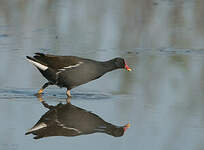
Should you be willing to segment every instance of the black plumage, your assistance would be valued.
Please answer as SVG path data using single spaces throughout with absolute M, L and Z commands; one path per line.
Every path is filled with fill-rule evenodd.
M 60 87 L 64 87 L 67 88 L 67 95 L 71 97 L 70 90 L 73 88 L 86 83 L 90 81 L 94 80 L 100 77 L 106 73 L 111 71 L 117 69 L 123 68 L 129 71 L 131 71 L 132 70 L 128 67 L 123 58 L 115 58 L 111 60 L 102 62 L 89 59 L 87 59 L 75 56 L 59 56 L 40 53 L 36 53 L 35 57 L 31 57 L 27 56 L 28 61 L 29 61 L 36 66 L 41 73 L 48 81 L 38 92 L 38 95 L 42 93 L 44 89 L 50 85 L 56 85 Z
M 116 126 L 112 124 L 105 121 L 97 115 L 81 108 L 75 106 L 70 103 L 64 104 L 59 103 L 59 104 L 55 106 L 51 106 L 46 103 L 43 100 L 43 105 L 48 108 L 49 108 L 49 111 L 44 114 L 40 119 L 25 135 L 33 133 L 31 134 L 37 135 L 33 138 L 36 139 L 52 136 L 76 136 L 81 135 L 90 134 L 98 132 L 104 133 L 117 137 L 121 137 L 129 126 L 129 124 L 128 124 L 124 126 Z

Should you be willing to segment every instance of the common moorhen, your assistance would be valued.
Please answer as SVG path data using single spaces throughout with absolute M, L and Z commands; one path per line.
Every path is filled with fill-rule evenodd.
M 70 103 L 65 104 L 59 103 L 59 104 L 55 106 L 51 106 L 46 103 L 43 100 L 42 103 L 45 107 L 49 109 L 49 111 L 44 114 L 40 119 L 25 135 L 33 133 L 31 134 L 37 135 L 33 138 L 36 139 L 52 136 L 76 136 L 81 135 L 90 134 L 98 132 L 103 133 L 114 136 L 115 137 L 121 137 L 130 125 L 129 123 L 124 126 L 116 126 L 112 124 L 105 121 L 97 115 L 81 108 L 75 106 Z
M 66 87 L 67 89 L 67 96 L 71 98 L 70 90 L 73 88 L 88 82 L 96 79 L 100 77 L 106 73 L 113 70 L 123 68 L 129 71 L 131 71 L 131 70 L 125 62 L 123 58 L 115 58 L 111 60 L 102 62 L 89 59 L 87 59 L 75 56 L 59 56 L 47 54 L 39 53 L 35 53 L 35 57 L 31 57 L 27 56 L 28 61 L 32 63 L 41 73 L 48 81 L 48 82 L 44 84 L 40 90 L 39 89 L 38 94 L 42 93 L 44 89 L 50 85 L 56 85 L 60 87 Z

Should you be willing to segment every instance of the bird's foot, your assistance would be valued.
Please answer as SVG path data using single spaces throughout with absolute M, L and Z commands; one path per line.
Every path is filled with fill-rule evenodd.
M 43 95 L 45 93 L 38 94 L 40 93 L 35 93 L 34 96 L 38 97 Z
M 38 94 L 42 94 L 44 90 L 45 89 L 40 89 L 38 92 Z
M 67 97 L 66 101 L 68 102 L 66 103 L 70 103 L 71 101 L 71 97 Z
M 42 102 L 44 101 L 42 97 L 42 94 L 40 94 L 36 93 L 35 95 L 41 103 Z
M 35 94 L 34 95 L 38 97 L 38 96 L 42 96 L 44 90 L 42 89 L 41 89 Z
M 72 98 L 70 91 L 71 90 L 67 90 L 66 95 L 67 93 L 67 103 L 70 103 L 71 101 L 71 96 Z

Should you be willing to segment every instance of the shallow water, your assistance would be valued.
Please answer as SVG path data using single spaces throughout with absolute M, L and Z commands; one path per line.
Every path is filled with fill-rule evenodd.
M 101 2 L 96 4 L 92 1 L 80 3 L 73 1 L 55 1 L 43 2 L 37 1 L 21 2 L 17 0 L 15 4 L 2 0 L 0 4 L 0 69 L 0 118 L 1 122 L 0 135 L 0 149 L 8 150 L 39 149 L 58 149 L 119 149 L 162 150 L 183 149 L 187 150 L 204 149 L 202 142 L 204 138 L 204 92 L 204 59 L 202 23 L 199 14 L 201 10 L 197 2 L 192 1 L 182 2 L 163 0 L 157 2 L 149 1 L 123 1 L 117 2 L 113 0 Z M 116 125 L 123 125 L 130 122 L 131 126 L 122 137 L 117 138 L 101 133 L 71 137 L 52 137 L 34 140 L 32 135 L 25 135 L 26 131 L 32 127 L 47 110 L 42 105 L 34 95 L 37 91 L 46 81 L 35 67 L 25 60 L 25 56 L 34 54 L 36 52 L 40 52 L 65 55 L 75 55 L 100 60 L 106 60 L 118 56 L 124 57 L 133 71 L 117 70 L 106 74 L 101 78 L 71 90 L 73 96 L 71 100 L 72 104 L 97 114 L 106 121 Z M 49 105 L 56 105 L 60 102 L 66 103 L 65 89 L 53 86 L 46 89 L 43 98 Z M 161 22 L 155 25 L 162 18 L 170 17 L 170 20 Z M 180 18 L 184 14 L 184 18 Z

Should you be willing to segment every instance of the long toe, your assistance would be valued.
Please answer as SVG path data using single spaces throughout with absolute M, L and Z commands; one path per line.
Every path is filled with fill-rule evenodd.
M 42 89 L 41 88 L 38 92 L 38 94 L 42 94 L 44 90 Z

